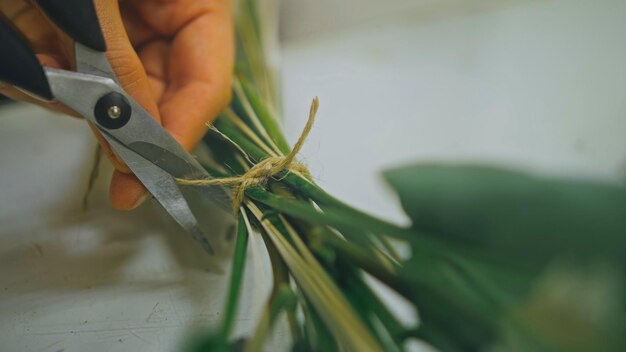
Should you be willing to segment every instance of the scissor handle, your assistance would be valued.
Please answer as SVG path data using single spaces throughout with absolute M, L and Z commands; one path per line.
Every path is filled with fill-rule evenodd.
M 4 17 L 0 16 L 0 81 L 16 86 L 22 90 L 47 100 L 51 100 L 54 98 L 45 72 L 28 43 L 19 31 L 12 26 Z M 37 4 L 52 21 L 75 41 L 89 48 L 99 52 L 106 52 L 106 44 L 100 26 L 94 4 L 92 0 L 36 0 Z
M 30 93 L 47 100 L 52 100 L 53 96 L 45 73 L 41 65 L 27 42 L 17 30 L 0 16 L 0 81 L 10 84 Z
M 98 19 L 93 0 L 34 0 L 37 4 L 52 21 L 61 29 L 74 40 L 91 49 L 101 52 L 106 51 L 106 45 Z

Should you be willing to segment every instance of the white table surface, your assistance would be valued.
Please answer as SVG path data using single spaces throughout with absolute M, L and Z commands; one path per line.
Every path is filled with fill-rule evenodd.
M 623 180 L 626 157 L 626 68 L 626 47 L 622 41 L 626 28 L 626 3 L 620 0 L 586 1 L 542 0 L 527 2 L 516 1 L 474 12 L 444 11 L 431 20 L 407 10 L 398 18 L 356 24 L 332 34 L 287 38 L 283 50 L 284 114 L 288 138 L 293 142 L 302 128 L 311 98 L 318 94 L 322 101 L 318 122 L 301 155 L 323 187 L 357 206 L 401 223 L 406 221 L 393 196 L 381 181 L 378 170 L 404 162 L 429 160 L 488 161 L 550 173 Z M 229 269 L 228 260 L 207 259 L 184 234 L 148 206 L 126 214 L 108 208 L 106 189 L 110 170 L 103 170 L 86 214 L 80 211 L 95 142 L 83 122 L 47 113 L 38 108 L 16 105 L 0 109 L 0 351 L 179 351 L 181 341 L 194 331 L 219 320 Z M 252 241 L 238 333 L 249 332 L 255 321 L 268 286 L 268 268 L 259 241 Z M 284 344 L 285 336 L 278 333 L 271 346 Z
M 220 319 L 230 266 L 225 254 L 220 258 L 210 258 L 189 238 L 149 203 L 130 213 L 116 212 L 109 207 L 106 192 L 111 167 L 105 161 L 86 213 L 81 210 L 95 145 L 91 133 L 83 121 L 56 115 L 31 106 L 15 105 L 0 108 L 0 158 L 2 165 L 0 173 L 0 351 L 178 351 L 183 340 L 198 329 L 212 325 Z M 238 315 L 238 333 L 250 331 L 268 288 L 262 252 L 253 238 L 250 246 L 261 254 L 250 257 L 242 301 L 243 305 Z

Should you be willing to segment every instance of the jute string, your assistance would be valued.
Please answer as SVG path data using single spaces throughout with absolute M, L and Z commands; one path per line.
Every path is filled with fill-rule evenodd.
M 317 97 L 313 100 L 310 110 L 307 122 L 299 138 L 289 154 L 285 156 L 271 156 L 259 162 L 252 167 L 244 174 L 237 176 L 213 179 L 203 179 L 195 180 L 177 179 L 178 183 L 183 185 L 204 186 L 210 186 L 219 185 L 232 187 L 233 195 L 233 210 L 236 214 L 243 201 L 245 192 L 249 187 L 265 184 L 269 178 L 273 177 L 285 170 L 297 172 L 310 179 L 310 174 L 305 165 L 295 160 L 296 155 L 299 153 L 307 138 L 313 126 L 319 106 L 319 101 Z

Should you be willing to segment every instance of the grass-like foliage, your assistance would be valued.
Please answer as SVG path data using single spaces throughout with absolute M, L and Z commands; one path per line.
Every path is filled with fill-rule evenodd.
M 220 327 L 195 344 L 195 351 L 260 351 L 280 316 L 286 317 L 294 351 L 403 351 L 409 339 L 419 339 L 443 351 L 623 351 L 626 345 L 623 279 L 626 266 L 626 191 L 623 186 L 540 178 L 520 172 L 484 167 L 429 164 L 409 166 L 387 171 L 383 174 L 412 221 L 411 227 L 401 227 L 364 213 L 331 196 L 301 172 L 284 170 L 265 182 L 248 188 L 238 214 L 239 224 L 229 293 Z M 241 0 L 238 8 L 239 52 L 233 102 L 203 140 L 216 162 L 205 167 L 216 177 L 240 176 L 265 159 L 289 154 L 290 148 L 281 132 L 277 115 L 277 90 L 264 53 L 263 26 L 255 0 Z M 270 256 L 273 272 L 273 289 L 257 327 L 250 336 L 234 341 L 232 334 L 245 265 L 247 240 L 254 230 L 260 233 Z M 367 276 L 372 276 L 415 306 L 420 322 L 410 327 L 401 322 L 368 283 Z M 397 254 L 397 248 L 410 248 L 408 255 Z

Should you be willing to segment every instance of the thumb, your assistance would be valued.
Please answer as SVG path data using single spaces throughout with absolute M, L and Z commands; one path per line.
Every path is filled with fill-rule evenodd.
M 118 0 L 95 0 L 95 5 L 101 27 L 107 46 L 106 55 L 117 78 L 124 90 L 135 100 L 152 116 L 160 122 L 160 117 L 156 101 L 152 95 L 150 85 L 145 70 L 134 49 L 128 37 L 121 17 Z M 127 174 L 131 173 L 127 166 L 117 157 L 97 130 L 92 127 L 98 140 L 103 146 L 106 154 L 113 163 L 116 169 L 114 176 L 111 181 L 109 194 L 113 207 L 122 210 L 129 210 L 140 204 L 147 197 L 147 192 L 137 178 Z

